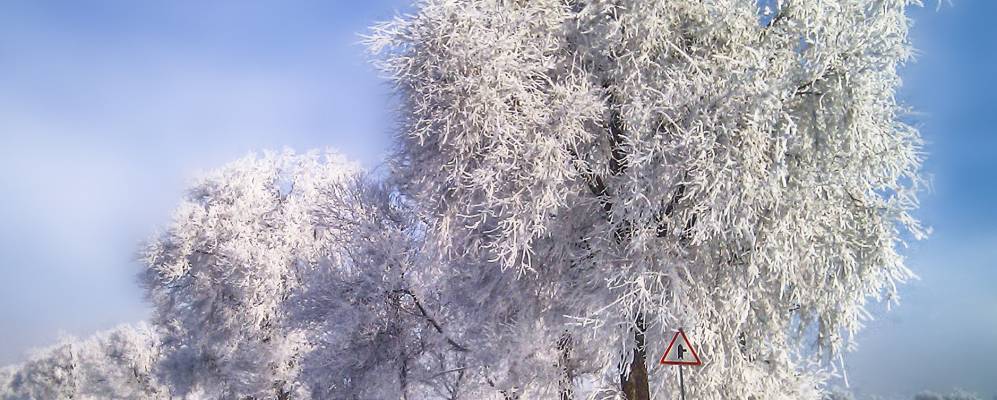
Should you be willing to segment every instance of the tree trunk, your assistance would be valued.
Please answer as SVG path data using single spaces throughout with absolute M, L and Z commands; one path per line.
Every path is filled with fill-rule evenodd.
M 648 373 L 646 363 L 645 328 L 643 314 L 639 314 L 636 322 L 637 328 L 634 332 L 635 346 L 633 352 L 633 358 L 629 366 L 629 374 L 625 373 L 621 374 L 621 382 L 622 390 L 627 400 L 650 400 L 649 390 Z
M 400 389 L 402 397 L 402 400 L 408 400 L 408 356 L 403 353 L 401 367 L 399 373 L 399 377 Z
M 571 335 L 566 330 L 562 335 L 557 344 L 558 349 L 560 353 L 559 356 L 558 365 L 562 374 L 559 384 L 559 396 L 560 400 L 572 400 L 574 397 L 574 367 L 572 364 L 572 353 L 574 344 Z

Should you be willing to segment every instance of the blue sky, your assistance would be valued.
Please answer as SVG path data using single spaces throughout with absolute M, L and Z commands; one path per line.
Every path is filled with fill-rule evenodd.
M 388 147 L 392 118 L 387 87 L 367 65 L 356 35 L 372 22 L 389 18 L 404 9 L 406 1 L 82 1 L 2 0 L 0 4 L 0 335 L 0 365 L 25 359 L 27 348 L 53 343 L 61 332 L 79 335 L 144 318 L 147 311 L 133 277 L 140 267 L 132 260 L 137 244 L 166 222 L 186 183 L 199 172 L 258 149 L 334 147 L 371 167 L 379 163 Z M 928 143 L 925 171 L 934 178 L 935 189 L 923 196 L 922 218 L 934 231 L 933 237 L 906 250 L 910 265 L 922 278 L 903 288 L 904 302 L 890 313 L 881 313 L 861 335 L 860 351 L 845 357 L 851 384 L 858 393 L 889 395 L 963 387 L 992 397 L 997 391 L 997 228 L 997 32 L 997 2 L 965 0 L 952 7 L 913 9 L 913 41 L 921 51 L 918 62 L 904 68 L 900 98 L 920 113 L 913 116 Z
M 369 166 L 376 164 L 388 147 L 391 117 L 386 86 L 368 65 L 357 35 L 372 21 L 391 18 L 401 6 L 399 1 L 368 2 L 120 1 L 1 1 L 0 8 L 0 252 L 0 365 L 23 358 L 25 348 L 53 343 L 60 331 L 79 335 L 145 317 L 146 311 L 134 279 L 138 267 L 132 258 L 139 242 L 167 221 L 187 182 L 200 172 L 259 149 L 334 147 Z
M 921 219 L 934 230 L 929 240 L 915 243 L 907 252 L 910 267 L 922 278 L 902 288 L 903 303 L 891 312 L 880 314 L 860 336 L 860 350 L 846 358 L 851 382 L 858 392 L 881 394 L 958 386 L 977 391 L 987 399 L 997 395 L 997 310 L 997 75 L 997 2 L 986 0 L 964 0 L 936 11 L 934 1 L 909 13 L 915 21 L 911 39 L 920 53 L 916 62 L 903 69 L 904 86 L 898 97 L 918 113 L 913 117 L 927 142 L 925 172 L 933 178 L 934 189 L 922 196 Z

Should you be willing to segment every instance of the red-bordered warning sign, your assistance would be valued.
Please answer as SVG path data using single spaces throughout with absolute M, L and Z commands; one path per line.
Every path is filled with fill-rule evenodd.
M 702 365 L 701 360 L 682 329 L 679 329 L 675 334 L 672 339 L 660 361 L 660 364 L 669 365 Z

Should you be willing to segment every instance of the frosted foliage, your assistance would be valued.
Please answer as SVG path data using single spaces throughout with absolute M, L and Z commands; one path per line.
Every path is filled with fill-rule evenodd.
M 545 332 L 541 299 L 534 299 L 537 288 L 523 286 L 489 262 L 464 259 L 443 259 L 425 248 L 425 225 L 418 217 L 414 204 L 396 192 L 390 183 L 359 174 L 350 184 L 324 186 L 312 213 L 323 257 L 302 275 L 302 288 L 288 299 L 293 323 L 311 343 L 308 353 L 302 354 L 300 381 L 313 398 L 433 398 L 456 399 L 491 398 L 505 393 L 530 396 L 518 376 L 528 376 L 532 379 L 557 381 L 560 377 L 549 347 L 536 332 Z M 531 355 L 522 359 L 492 356 L 505 351 Z M 514 336 L 494 334 L 511 328 L 524 331 Z M 515 320 L 537 321 L 534 325 L 509 324 Z M 480 296 L 483 291 L 493 296 Z
M 897 250 L 903 239 L 924 236 L 912 216 L 920 181 L 920 135 L 902 120 L 905 109 L 895 101 L 898 65 L 910 58 L 904 0 L 783 1 L 764 19 L 755 1 L 541 0 L 423 0 L 412 15 L 375 27 L 367 41 L 404 102 L 395 168 L 404 192 L 427 208 L 429 246 L 453 258 L 485 260 L 465 268 L 504 269 L 520 281 L 508 289 L 525 295 L 512 299 L 481 291 L 477 303 L 510 310 L 509 321 L 535 321 L 554 328 L 575 321 L 575 349 L 592 349 L 574 362 L 602 369 L 594 396 L 613 395 L 621 358 L 627 366 L 636 342 L 632 333 L 645 325 L 650 359 L 656 358 L 675 328 L 684 327 L 692 336 L 706 365 L 687 375 L 690 398 L 817 398 L 830 361 L 853 344 L 854 334 L 868 317 L 867 299 L 896 301 L 896 285 L 912 277 Z M 522 322 L 491 332 L 496 344 L 524 331 L 547 348 L 547 361 L 562 329 L 530 330 Z M 650 367 L 651 390 L 662 395 L 676 386 L 670 369 Z M 550 393 L 557 381 L 509 377 L 522 390 L 545 385 Z M 508 349 L 495 348 L 484 356 L 512 364 L 524 361 Z M 478 272 L 476 280 L 495 276 Z
M 325 257 L 306 274 L 301 293 L 291 298 L 295 319 L 314 344 L 313 349 L 304 357 L 302 378 L 314 398 L 399 398 L 414 391 L 421 377 L 416 362 L 426 347 L 419 334 L 426 319 L 415 314 L 414 307 L 403 307 L 411 292 L 407 272 L 412 269 L 417 244 L 412 230 L 418 226 L 401 202 L 381 183 L 358 175 L 349 184 L 324 187 L 313 213 Z
M 5 399 L 165 399 L 169 398 L 167 389 L 157 381 L 153 370 L 159 353 L 158 342 L 153 330 L 142 324 L 134 326 L 123 326 L 107 332 L 100 333 L 84 341 L 65 339 L 58 345 L 39 351 L 27 362 L 22 365 L 7 368 L 5 372 L 0 372 L 0 398 Z
M 0 367 L 0 398 L 6 398 L 12 396 L 10 385 L 14 375 L 16 372 L 16 368 L 11 366 Z
M 311 221 L 311 209 L 318 200 L 319 188 L 345 181 L 359 169 L 336 154 L 313 154 L 303 155 L 266 153 L 263 157 L 249 156 L 208 174 L 195 185 L 178 208 L 170 227 L 148 246 L 144 253 L 147 270 L 142 280 L 155 310 L 153 321 L 162 335 L 164 353 L 161 370 L 178 396 L 202 391 L 205 396 L 236 399 L 285 397 L 297 392 L 296 377 L 301 352 L 307 351 L 308 341 L 293 329 L 288 318 L 286 301 L 300 284 L 301 272 L 322 257 L 317 231 Z
M 471 318 L 462 318 L 456 310 L 466 311 L 473 305 L 462 302 L 444 303 L 446 299 L 460 300 L 456 293 L 464 288 L 452 284 L 452 265 L 441 263 L 424 250 L 425 226 L 417 217 L 412 203 L 397 193 L 390 184 L 359 174 L 351 184 L 326 187 L 314 210 L 314 218 L 325 257 L 304 275 L 302 290 L 290 299 L 294 320 L 314 345 L 303 357 L 301 379 L 314 398 L 372 399 L 377 398 L 432 398 L 461 399 L 497 395 L 497 391 L 481 379 L 482 364 L 472 358 L 479 353 L 457 339 L 464 339 L 460 327 L 489 319 L 490 315 L 471 311 Z
M 159 368 L 170 383 L 174 395 L 198 398 L 332 398 L 355 399 L 388 398 L 466 398 L 468 376 L 479 367 L 464 362 L 467 349 L 449 338 L 441 323 L 451 324 L 439 304 L 437 291 L 449 288 L 427 285 L 426 272 L 443 268 L 426 264 L 434 261 L 423 252 L 425 229 L 409 202 L 388 183 L 366 174 L 337 156 L 267 155 L 261 158 L 247 157 L 210 174 L 193 188 L 168 231 L 148 247 L 145 281 L 150 298 L 157 307 L 154 322 L 162 332 L 164 355 Z

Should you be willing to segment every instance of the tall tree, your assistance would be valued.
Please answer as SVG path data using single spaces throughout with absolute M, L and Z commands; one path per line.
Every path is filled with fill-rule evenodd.
M 687 377 L 696 398 L 817 398 L 825 364 L 849 347 L 865 316 L 867 298 L 897 300 L 896 286 L 911 276 L 896 248 L 904 238 L 924 236 L 912 213 L 920 183 L 920 137 L 902 118 L 905 110 L 896 102 L 897 66 L 909 58 L 907 1 L 782 1 L 761 10 L 754 0 L 675 1 L 627 0 L 422 0 L 413 14 L 375 27 L 368 42 L 396 86 L 403 103 L 396 171 L 404 193 L 424 205 L 434 251 L 459 258 L 495 261 L 484 268 L 504 269 L 524 287 L 548 288 L 543 323 L 560 327 L 575 321 L 582 330 L 572 336 L 574 348 L 599 350 L 575 357 L 601 366 L 601 390 L 612 390 L 629 399 L 644 399 L 675 384 L 664 370 L 647 365 L 651 354 L 680 326 L 692 333 L 706 365 Z M 544 344 L 557 348 L 562 330 L 538 330 Z M 526 330 L 511 329 L 491 337 L 512 341 Z M 492 358 L 509 360 L 509 350 L 493 347 Z

